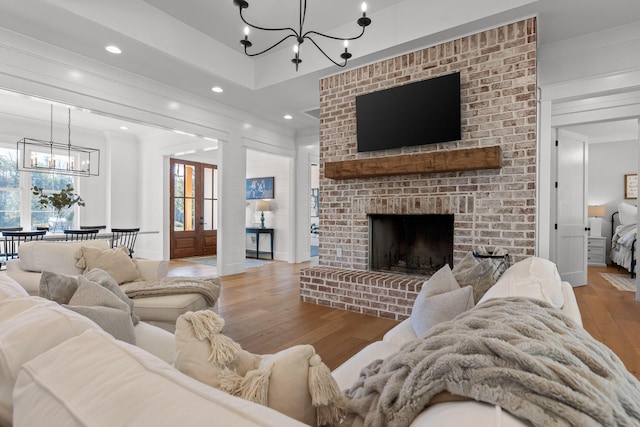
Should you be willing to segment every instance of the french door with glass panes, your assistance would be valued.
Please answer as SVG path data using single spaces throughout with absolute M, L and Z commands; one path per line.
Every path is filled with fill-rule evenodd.
M 217 239 L 217 219 L 218 201 L 216 184 L 217 178 L 217 166 L 175 159 L 171 159 L 170 196 L 170 259 L 179 258 L 210 255 L 216 255 Z

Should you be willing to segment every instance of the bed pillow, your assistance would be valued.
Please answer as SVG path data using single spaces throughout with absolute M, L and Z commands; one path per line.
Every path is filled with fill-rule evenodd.
M 95 268 L 99 268 L 107 272 L 110 276 L 114 278 L 118 284 L 142 280 L 142 277 L 134 261 L 129 256 L 127 248 L 123 246 L 111 249 L 102 250 L 83 246 L 78 252 L 76 257 L 77 261 L 76 266 L 84 269 L 85 274 Z
M 633 205 L 629 204 L 625 202 L 621 202 L 618 206 L 619 218 L 621 225 L 626 225 L 633 224 L 637 223 L 637 207 Z
M 79 276 L 78 281 L 78 288 L 65 307 L 70 310 L 78 313 L 92 320 L 104 330 L 115 338 L 135 345 L 135 337 L 134 328 L 128 305 L 107 289 L 96 283 L 89 281 L 83 276 Z

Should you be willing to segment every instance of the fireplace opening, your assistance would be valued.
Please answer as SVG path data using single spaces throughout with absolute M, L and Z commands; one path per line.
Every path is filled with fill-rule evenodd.
M 454 215 L 438 214 L 425 214 L 423 215 L 369 215 L 369 269 L 377 271 L 383 271 L 430 276 L 446 264 L 453 268 L 453 245 Z

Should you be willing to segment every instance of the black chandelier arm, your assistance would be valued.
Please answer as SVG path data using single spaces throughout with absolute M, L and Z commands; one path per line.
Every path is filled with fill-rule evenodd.
M 347 64 L 347 59 L 344 60 L 344 63 L 340 64 L 335 61 L 327 54 L 324 51 L 313 39 L 307 36 L 305 38 L 312 42 L 321 53 L 330 61 L 335 65 L 339 67 L 345 67 Z
M 297 39 L 297 35 L 295 34 L 289 34 L 279 41 L 270 47 L 265 49 L 260 52 L 255 53 L 251 53 L 247 52 L 247 47 L 245 44 L 244 48 L 245 54 L 250 57 L 257 56 L 269 51 L 282 43 L 289 38 L 294 37 Z
M 364 35 L 366 27 L 361 27 L 362 29 L 360 34 L 356 36 L 348 38 L 342 37 L 338 37 L 325 34 L 315 31 L 311 30 L 306 32 L 302 37 L 303 37 L 303 39 L 307 38 L 311 40 L 310 35 L 315 35 L 330 39 L 342 41 L 349 41 L 356 40 L 360 38 Z
M 264 31 L 290 31 L 296 35 L 297 38 L 299 36 L 298 32 L 294 29 L 290 27 L 276 28 L 271 28 L 261 27 L 250 23 L 245 19 L 243 15 L 242 8 L 240 8 L 240 17 L 243 22 L 244 23 L 250 27 L 256 29 Z

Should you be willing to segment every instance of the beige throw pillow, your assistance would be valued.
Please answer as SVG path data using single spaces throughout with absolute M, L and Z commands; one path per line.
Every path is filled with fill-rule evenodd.
M 187 312 L 178 318 L 176 325 L 176 336 L 177 350 L 175 366 L 187 375 L 232 394 L 269 407 L 309 425 L 333 425 L 339 420 L 344 404 L 344 398 L 334 378 L 311 345 L 301 345 L 292 347 L 272 355 L 263 356 L 252 354 L 241 349 L 240 345 L 220 333 L 225 321 L 213 311 Z
M 205 310 L 196 312 L 188 312 L 178 317 L 175 330 L 176 350 L 175 366 L 178 370 L 191 377 L 216 388 L 227 390 L 227 383 L 231 382 L 232 386 L 251 369 L 255 369 L 259 364 L 261 357 L 250 353 L 242 349 L 239 344 L 220 333 L 224 325 L 224 320 L 212 311 Z
M 115 279 L 119 285 L 125 283 L 143 279 L 135 263 L 129 256 L 126 247 L 120 246 L 116 248 L 104 250 L 86 247 L 82 246 L 76 257 L 78 259 L 76 266 L 84 269 L 85 274 L 95 268 L 102 269 Z

